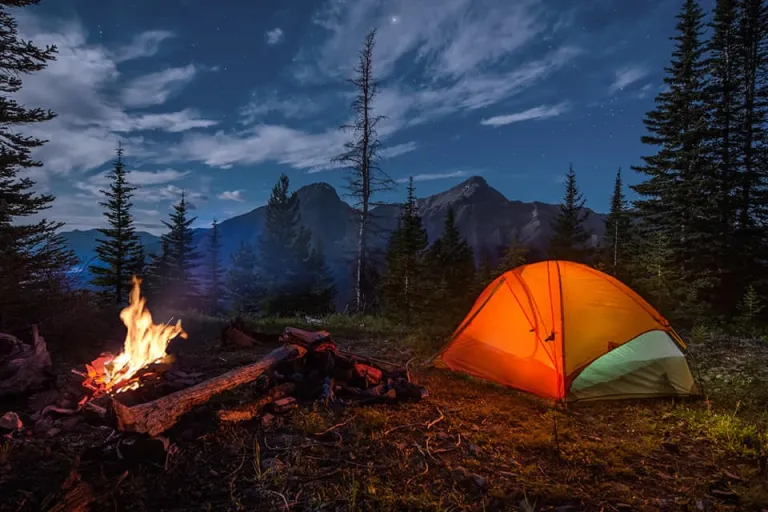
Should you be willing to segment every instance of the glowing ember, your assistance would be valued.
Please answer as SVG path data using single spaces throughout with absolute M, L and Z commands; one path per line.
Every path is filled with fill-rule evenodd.
M 141 279 L 134 275 L 129 305 L 121 311 L 120 317 L 127 328 L 127 332 L 122 352 L 114 357 L 108 354 L 102 355 L 87 366 L 88 378 L 84 385 L 98 392 L 121 392 L 140 387 L 138 380 L 132 380 L 141 369 L 164 358 L 166 354 L 166 349 L 170 341 L 177 336 L 187 339 L 187 333 L 183 330 L 180 319 L 175 325 L 163 324 L 154 324 L 150 311 L 146 307 L 146 300 L 140 294 Z

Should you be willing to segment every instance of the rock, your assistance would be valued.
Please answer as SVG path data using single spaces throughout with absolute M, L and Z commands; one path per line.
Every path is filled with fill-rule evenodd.
M 21 430 L 23 427 L 23 423 L 17 413 L 9 411 L 3 415 L 0 419 L 0 428 L 8 431 L 12 431 Z
M 478 456 L 480 452 L 480 449 L 474 444 L 470 443 L 468 446 L 468 450 L 470 454 L 474 456 Z
M 61 432 L 61 428 L 55 427 L 51 427 L 46 433 L 46 435 L 51 438 L 56 436 Z

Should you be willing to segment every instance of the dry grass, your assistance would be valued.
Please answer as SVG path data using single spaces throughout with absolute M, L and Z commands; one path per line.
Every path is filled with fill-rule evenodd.
M 570 504 L 576 510 L 759 510 L 768 506 L 765 454 L 767 427 L 765 397 L 751 379 L 762 379 L 768 355 L 759 344 L 740 342 L 693 346 L 703 378 L 728 384 L 706 386 L 710 400 L 687 403 L 670 400 L 621 401 L 589 404 L 561 411 L 532 396 L 434 369 L 414 372 L 414 378 L 427 386 L 431 397 L 419 403 L 393 406 L 351 407 L 338 412 L 319 407 L 296 410 L 265 430 L 257 421 L 222 427 L 204 423 L 205 411 L 186 420 L 169 434 L 179 449 L 165 470 L 134 466 L 104 508 L 111 510 L 437 510 L 553 510 Z M 77 452 L 109 434 L 95 430 L 50 440 L 36 439 L 15 446 L 10 458 L 14 471 L 0 475 L 0 510 L 39 510 L 43 498 L 60 487 Z M 377 332 L 359 332 L 355 341 L 343 341 L 343 348 L 403 363 L 426 352 L 432 341 L 412 345 L 393 333 L 377 339 Z M 218 352 L 217 348 L 201 344 L 184 356 L 202 366 L 223 358 L 230 367 L 258 356 L 249 352 Z M 125 465 L 102 460 L 81 466 L 85 480 L 120 474 Z M 187 322 L 194 339 L 196 327 L 214 333 L 217 319 Z M 271 323 L 272 330 L 296 324 L 288 321 Z M 226 400 L 245 399 L 234 394 Z

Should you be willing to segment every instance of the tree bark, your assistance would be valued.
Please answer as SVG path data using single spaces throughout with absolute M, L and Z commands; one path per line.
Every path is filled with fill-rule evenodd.
M 118 431 L 145 433 L 153 437 L 171 428 L 182 415 L 192 410 L 195 406 L 206 402 L 215 395 L 252 381 L 284 360 L 296 357 L 302 357 L 307 350 L 296 345 L 286 345 L 273 351 L 255 363 L 235 369 L 194 386 L 176 392 L 150 402 L 129 407 L 122 404 L 115 398 L 111 398 L 111 405 L 116 417 Z
M 269 390 L 266 394 L 255 401 L 235 407 L 218 411 L 219 420 L 225 422 L 238 422 L 250 420 L 259 415 L 266 406 L 278 400 L 287 396 L 295 390 L 295 384 L 289 382 L 277 386 Z

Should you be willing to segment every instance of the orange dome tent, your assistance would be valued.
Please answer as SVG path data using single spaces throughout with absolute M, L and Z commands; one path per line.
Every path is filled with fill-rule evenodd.
M 566 261 L 545 261 L 515 268 L 495 279 L 481 294 L 449 343 L 433 358 L 437 365 L 546 397 L 571 402 L 582 400 L 662 396 L 681 396 L 698 394 L 697 387 L 681 349 L 685 345 L 666 320 L 639 295 L 615 278 L 585 265 Z

